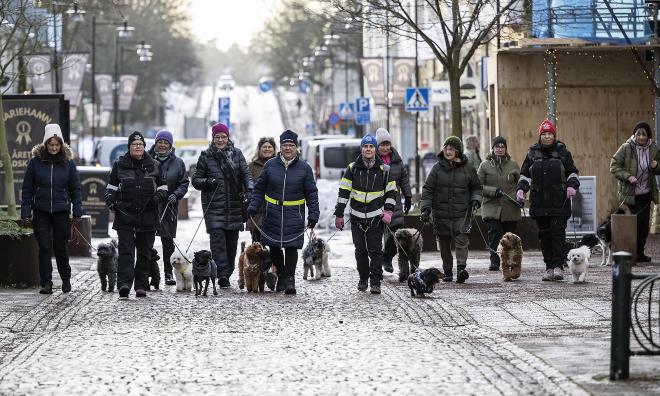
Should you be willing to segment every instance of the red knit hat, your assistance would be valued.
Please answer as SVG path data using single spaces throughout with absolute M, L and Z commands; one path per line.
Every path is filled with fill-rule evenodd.
M 539 127 L 539 136 L 544 133 L 549 132 L 553 134 L 556 138 L 556 130 L 554 124 L 548 119 L 546 119 Z
M 219 133 L 223 133 L 229 136 L 229 130 L 227 126 L 221 123 L 216 123 L 212 128 L 212 137 Z

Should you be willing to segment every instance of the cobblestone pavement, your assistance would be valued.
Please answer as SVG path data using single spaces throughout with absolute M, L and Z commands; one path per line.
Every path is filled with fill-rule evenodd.
M 358 293 L 350 233 L 341 232 L 331 240 L 333 277 L 317 281 L 303 281 L 298 267 L 297 296 L 269 293 L 249 294 L 234 287 L 220 291 L 219 296 L 197 297 L 189 293 L 176 293 L 173 287 L 150 293 L 147 299 L 118 300 L 118 295 L 101 292 L 92 259 L 76 259 L 73 293 L 41 296 L 34 291 L 0 290 L 0 395 L 121 393 L 126 394 L 186 393 L 283 394 L 588 394 L 659 393 L 660 358 L 633 358 L 630 371 L 637 380 L 620 383 L 609 383 L 610 268 L 591 268 L 585 285 L 540 282 L 542 267 L 538 252 L 526 253 L 521 281 L 502 284 L 497 274 L 487 271 L 487 252 L 471 252 L 469 281 L 463 285 L 442 283 L 428 299 L 413 299 L 394 275 L 386 275 L 382 296 Z M 184 249 L 198 222 L 194 211 L 192 220 L 182 222 L 179 241 Z M 438 253 L 424 253 L 421 266 L 439 265 Z M 203 249 L 209 238 L 203 232 L 190 250 Z M 644 272 L 659 272 L 659 267 L 647 266 Z

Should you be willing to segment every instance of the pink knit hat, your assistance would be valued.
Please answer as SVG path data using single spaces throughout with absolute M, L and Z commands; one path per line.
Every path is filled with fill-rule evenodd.
M 227 126 L 221 123 L 216 123 L 212 128 L 212 137 L 219 133 L 223 133 L 229 136 L 229 130 Z

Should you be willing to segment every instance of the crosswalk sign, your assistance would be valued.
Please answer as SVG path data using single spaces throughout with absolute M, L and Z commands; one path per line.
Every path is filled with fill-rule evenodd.
M 409 87 L 406 91 L 405 111 L 410 112 L 429 111 L 429 89 L 426 87 Z
M 342 120 L 348 120 L 353 119 L 355 113 L 354 110 L 354 104 L 349 102 L 343 102 L 339 103 L 339 114 Z

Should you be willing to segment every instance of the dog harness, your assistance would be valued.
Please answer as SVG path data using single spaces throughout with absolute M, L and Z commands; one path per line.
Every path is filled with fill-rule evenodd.
M 433 287 L 431 287 L 427 286 L 425 282 L 422 278 L 421 275 L 421 271 L 417 271 L 416 270 L 414 280 L 415 278 L 415 283 L 417 291 L 421 293 L 432 293 L 433 291 Z

